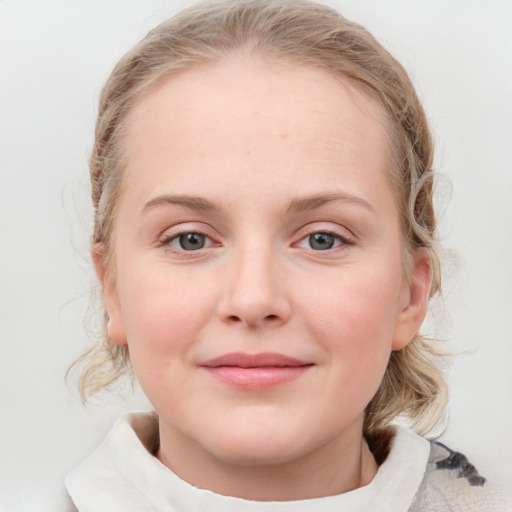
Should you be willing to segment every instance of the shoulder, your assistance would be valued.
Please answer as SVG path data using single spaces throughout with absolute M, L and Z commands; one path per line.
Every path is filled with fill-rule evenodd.
M 453 450 L 438 442 L 431 442 L 430 454 L 424 477 L 409 512 L 512 512 L 512 490 L 495 482 L 488 481 L 467 458 L 464 454 Z
M 168 471 L 153 455 L 158 445 L 158 418 L 155 412 L 134 412 L 121 417 L 101 444 L 89 457 L 67 475 L 65 484 L 74 507 L 65 512 L 84 511 L 125 511 L 146 510 L 148 497 L 154 490 L 154 482 L 160 481 L 162 472 Z

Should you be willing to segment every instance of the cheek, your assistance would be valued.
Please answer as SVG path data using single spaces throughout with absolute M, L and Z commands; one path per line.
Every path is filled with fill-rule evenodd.
M 210 319 L 217 301 L 213 289 L 206 285 L 199 290 L 196 283 L 183 273 L 172 273 L 165 267 L 159 271 L 131 272 L 130 279 L 122 281 L 124 285 L 120 293 L 122 297 L 121 306 L 124 318 L 130 358 L 138 382 L 157 410 L 172 410 L 174 414 L 178 414 L 182 403 L 189 395 L 193 396 L 193 384 L 187 379 L 188 371 L 193 364 L 191 348 L 197 341 L 205 323 Z
M 122 309 L 131 357 L 135 365 L 135 359 L 142 357 L 160 362 L 178 356 L 195 340 L 198 333 L 211 316 L 217 301 L 214 288 L 205 283 L 199 290 L 196 282 L 188 277 L 185 272 L 177 273 L 164 268 L 159 270 L 146 270 L 138 273 L 131 272 L 130 279 L 119 280 L 126 284 L 120 291 Z
M 354 269 L 322 286 L 317 286 L 304 300 L 302 309 L 306 312 L 308 320 L 307 327 L 325 350 L 329 363 L 340 369 L 336 374 L 339 379 L 352 380 L 352 388 L 355 380 L 363 385 L 369 379 L 373 381 L 373 386 L 378 384 L 385 370 L 391 351 L 393 335 L 398 317 L 399 288 L 397 284 L 401 281 L 401 269 L 398 273 L 376 266 L 372 271 L 358 272 Z M 332 282 L 340 283 L 333 287 Z
M 400 292 L 401 272 L 391 270 L 387 268 L 377 268 L 370 271 L 366 270 L 347 269 L 335 276 L 328 276 L 325 282 L 317 282 L 302 298 L 303 307 L 309 309 L 312 318 L 317 318 L 320 326 L 330 327 L 335 330 L 339 329 L 347 333 L 351 332 L 355 336 L 362 336 L 370 332 L 387 331 L 393 327 L 397 316 Z

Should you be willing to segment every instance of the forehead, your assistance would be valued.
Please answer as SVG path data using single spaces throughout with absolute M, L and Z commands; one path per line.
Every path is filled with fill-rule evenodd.
M 313 66 L 270 62 L 239 58 L 220 63 L 204 65 L 165 79 L 137 101 L 128 116 L 125 143 L 128 176 L 143 172 L 148 183 L 155 172 L 160 178 L 166 170 L 170 179 L 193 175 L 204 181 L 216 176 L 232 180 L 248 174 L 273 181 L 277 175 L 294 183 L 319 168 L 331 173 L 333 182 L 356 169 L 363 174 L 378 169 L 387 175 L 389 148 L 386 132 L 386 114 L 382 106 L 347 80 L 335 78 L 325 70 Z

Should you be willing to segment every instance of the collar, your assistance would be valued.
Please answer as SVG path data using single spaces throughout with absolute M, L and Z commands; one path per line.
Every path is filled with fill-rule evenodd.
M 133 512 L 142 510 L 156 512 L 190 512 L 219 510 L 227 512 L 330 512 L 337 510 L 360 512 L 375 510 L 382 512 L 407 512 L 424 476 L 430 452 L 430 443 L 407 428 L 396 426 L 389 455 L 370 484 L 364 487 L 343 494 L 319 498 L 286 502 L 260 502 L 225 496 L 194 487 L 181 479 L 152 455 L 158 436 L 158 418 L 155 412 L 130 413 L 119 419 L 104 441 L 94 453 L 67 476 L 65 485 L 78 511 L 97 510 L 107 510 L 111 512 Z

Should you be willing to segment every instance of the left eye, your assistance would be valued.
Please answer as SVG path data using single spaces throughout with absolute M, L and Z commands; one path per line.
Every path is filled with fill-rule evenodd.
M 195 232 L 188 233 L 184 233 L 177 236 L 172 239 L 170 245 L 174 248 L 186 251 L 193 251 L 201 249 L 210 244 L 211 242 L 210 238 L 203 234 Z
M 299 246 L 306 247 L 312 249 L 316 251 L 322 251 L 331 249 L 338 246 L 342 245 L 345 241 L 341 236 L 326 232 L 318 232 L 309 235 L 299 242 Z

